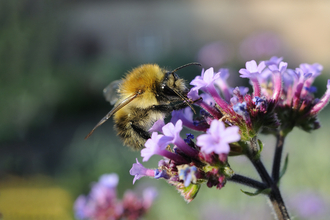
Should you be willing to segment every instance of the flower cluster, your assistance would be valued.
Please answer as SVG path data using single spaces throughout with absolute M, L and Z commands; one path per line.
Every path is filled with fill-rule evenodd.
M 162 127 L 162 135 L 155 131 L 145 145 L 146 147 L 141 152 L 144 161 L 148 161 L 150 157 L 156 154 L 166 158 L 158 162 L 158 169 L 147 169 L 137 161 L 130 170 L 130 174 L 135 176 L 133 182 L 144 176 L 148 176 L 156 178 L 165 178 L 170 184 L 175 185 L 187 201 L 191 201 L 195 196 L 199 189 L 201 183 L 206 182 L 209 187 L 215 186 L 220 189 L 224 186 L 226 178 L 231 176 L 232 172 L 227 163 L 227 156 L 230 151 L 230 143 L 239 141 L 240 137 L 237 126 L 226 128 L 223 122 L 214 119 L 205 134 L 199 136 L 196 143 L 193 142 L 194 135 L 188 133 L 186 139 L 180 138 L 180 133 L 183 127 L 182 120 L 178 119 L 174 124 L 171 122 Z M 174 147 L 170 148 L 171 143 Z
M 262 143 L 257 139 L 257 135 L 260 131 L 276 134 L 281 131 L 284 136 L 296 126 L 308 131 L 315 129 L 319 127 L 316 116 L 327 104 L 330 98 L 330 79 L 328 81 L 326 94 L 319 100 L 314 98 L 313 94 L 315 90 L 312 84 L 315 78 L 319 75 L 322 68 L 319 64 L 302 64 L 294 70 L 288 69 L 287 63 L 282 61 L 282 58 L 273 57 L 269 60 L 258 63 L 253 60 L 246 63 L 246 67 L 239 70 L 242 78 L 248 78 L 254 91 L 248 95 L 248 88 L 242 87 L 231 88 L 226 81 L 229 75 L 229 70 L 221 69 L 216 73 L 212 67 L 202 72 L 201 76 L 197 76 L 190 84 L 194 86 L 187 95 L 201 109 L 200 114 L 195 117 L 189 107 L 182 110 L 173 112 L 171 122 L 165 124 L 163 120 L 157 121 L 151 129 L 152 134 L 150 139 L 145 143 L 145 147 L 141 152 L 144 161 L 148 161 L 151 156 L 159 155 L 165 158 L 158 162 L 158 169 L 148 169 L 138 162 L 134 164 L 129 173 L 135 177 L 133 182 L 144 176 L 164 179 L 169 183 L 175 186 L 188 202 L 194 198 L 203 182 L 209 187 L 215 186 L 219 189 L 225 185 L 226 181 L 231 179 L 234 174 L 228 162 L 228 156 L 237 155 L 245 155 L 251 158 L 258 158 L 262 149 Z M 179 135 L 184 126 L 200 133 L 194 142 L 194 134 L 187 134 L 185 140 Z
M 80 195 L 75 202 L 74 206 L 75 216 L 77 219 L 90 220 L 100 220 L 109 219 L 113 220 L 120 219 L 126 219 L 133 220 L 138 219 L 142 216 L 149 210 L 156 195 L 156 191 L 152 188 L 148 188 L 143 191 L 142 197 L 137 196 L 137 194 L 132 191 L 126 191 L 122 200 L 123 201 L 118 200 L 117 197 L 116 189 L 118 182 L 118 178 L 117 174 L 105 174 L 100 177 L 98 182 L 93 184 L 90 194 L 88 196 Z

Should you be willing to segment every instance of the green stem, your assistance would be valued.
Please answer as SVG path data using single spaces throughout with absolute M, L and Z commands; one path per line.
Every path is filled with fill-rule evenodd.
M 262 180 L 267 186 L 267 188 L 270 188 L 271 190 L 268 196 L 278 220 L 289 220 L 291 219 L 285 205 L 276 181 L 270 176 L 266 169 L 264 165 L 259 158 L 260 154 L 257 158 L 259 146 L 258 148 L 258 144 L 257 139 L 256 137 L 250 140 L 250 146 L 247 152 L 247 155 L 250 160 L 254 166 Z M 284 138 L 284 136 L 281 136 L 279 140 L 283 137 L 283 141 L 282 141 L 276 145 L 280 148 L 282 148 L 275 152 L 277 152 L 278 156 L 276 156 L 276 161 L 277 159 L 276 166 L 281 163 L 280 162 L 282 153 Z
M 270 188 L 271 188 L 271 192 L 268 195 L 269 198 L 275 212 L 278 219 L 279 220 L 289 220 L 291 219 L 285 205 L 279 189 L 277 185 L 270 176 L 265 168 L 263 164 L 259 159 L 253 160 L 250 159 L 253 164 L 255 167 L 264 183 Z
M 276 143 L 274 157 L 273 162 L 272 173 L 272 177 L 275 183 L 277 184 L 279 180 L 280 176 L 280 173 L 281 161 L 283 149 L 285 137 L 282 132 L 279 132 L 276 136 L 277 141 Z
M 237 183 L 254 188 L 260 190 L 266 189 L 267 187 L 267 185 L 263 183 L 253 179 L 238 174 L 234 174 L 232 177 L 227 179 L 229 181 Z

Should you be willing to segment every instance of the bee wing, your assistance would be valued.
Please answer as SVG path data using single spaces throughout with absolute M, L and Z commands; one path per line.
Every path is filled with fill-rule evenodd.
M 110 102 L 111 105 L 114 105 L 118 100 L 120 95 L 119 94 L 119 88 L 123 80 L 116 80 L 112 82 L 108 85 L 108 86 L 103 89 L 103 93 L 106 100 L 106 101 Z
M 126 98 L 116 105 L 113 108 L 110 112 L 101 119 L 91 131 L 85 138 L 85 140 L 91 136 L 95 129 L 101 125 L 105 122 L 114 114 L 119 110 L 128 104 L 136 98 L 140 93 L 136 93 Z

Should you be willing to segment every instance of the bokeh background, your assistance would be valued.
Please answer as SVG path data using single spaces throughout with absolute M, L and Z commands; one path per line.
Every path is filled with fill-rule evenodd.
M 7 219 L 74 219 L 73 202 L 78 196 L 89 192 L 91 183 L 97 181 L 101 174 L 117 172 L 120 178 L 118 192 L 119 198 L 126 189 L 147 186 L 156 186 L 160 195 L 145 219 L 273 219 L 264 196 L 248 197 L 239 190 L 251 190 L 229 182 L 221 191 L 203 186 L 195 200 L 189 204 L 185 203 L 175 189 L 164 181 L 144 178 L 132 185 L 133 178 L 128 172 L 136 158 L 140 158 L 139 153 L 127 149 L 115 135 L 111 119 L 101 127 L 87 140 L 83 138 L 112 107 L 103 99 L 102 90 L 112 81 L 121 78 L 125 72 L 142 63 L 156 63 L 170 69 L 192 61 L 198 61 L 206 68 L 212 66 L 216 68 L 227 67 L 231 70 L 230 86 L 248 84 L 238 77 L 238 70 L 243 67 L 246 61 L 253 59 L 259 60 L 268 59 L 273 55 L 282 56 L 289 64 L 289 68 L 296 68 L 301 62 L 311 63 L 318 62 L 324 66 L 323 73 L 315 82 L 319 89 L 316 96 L 321 97 L 326 88 L 326 81 L 330 76 L 330 2 L 318 0 L 294 1 L 206 1 L 202 0 L 182 1 L 139 1 L 63 0 L 52 1 L 34 0 L 0 0 L 0 218 Z M 309 134 L 296 128 L 286 141 L 285 154 L 289 153 L 289 164 L 287 172 L 281 183 L 283 196 L 291 213 L 297 219 L 328 219 L 330 203 L 330 163 L 329 156 L 330 130 L 329 106 L 320 115 L 322 128 Z M 231 166 L 237 173 L 247 173 L 248 176 L 258 178 L 255 172 L 244 157 L 231 158 Z M 270 169 L 275 138 L 262 136 L 265 146 L 262 156 L 264 162 Z M 190 67 L 179 71 L 179 75 L 191 81 L 200 72 L 200 68 Z M 144 165 L 148 167 L 155 167 L 159 158 L 155 158 Z

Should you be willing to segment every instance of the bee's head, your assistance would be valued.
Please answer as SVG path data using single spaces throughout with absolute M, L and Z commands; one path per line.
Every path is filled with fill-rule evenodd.
M 189 91 L 189 90 L 187 87 L 184 79 L 180 78 L 179 77 L 175 72 L 166 72 L 163 80 L 161 84 L 161 89 L 163 94 L 169 98 L 176 99 L 176 98 L 181 100 L 180 95 L 186 96 Z
M 161 83 L 161 93 L 165 96 L 166 96 L 168 100 L 173 101 L 177 101 L 182 100 L 188 102 L 187 95 L 189 91 L 189 90 L 186 85 L 185 80 L 179 77 L 176 73 L 176 71 L 182 68 L 192 65 L 201 65 L 198 63 L 191 63 L 184 65 L 175 69 L 175 70 L 167 72 L 165 72 L 164 77 Z

